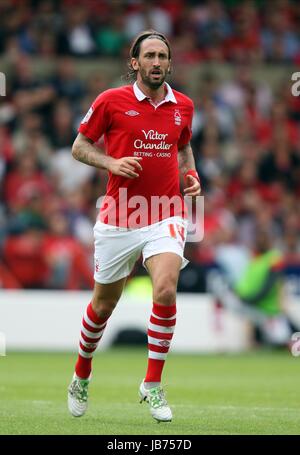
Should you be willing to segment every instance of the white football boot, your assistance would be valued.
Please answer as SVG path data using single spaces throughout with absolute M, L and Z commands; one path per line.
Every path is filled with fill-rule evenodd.
M 81 379 L 77 377 L 75 373 L 74 374 L 72 381 L 68 388 L 68 408 L 71 414 L 75 417 L 80 417 L 85 414 L 88 406 L 88 388 L 91 377 L 87 379 Z
M 154 387 L 147 390 L 144 385 L 144 380 L 140 386 L 139 390 L 140 402 L 141 404 L 144 400 L 149 404 L 150 408 L 150 412 L 153 418 L 160 422 L 170 422 L 172 419 L 172 412 L 166 400 L 164 391 L 161 386 Z

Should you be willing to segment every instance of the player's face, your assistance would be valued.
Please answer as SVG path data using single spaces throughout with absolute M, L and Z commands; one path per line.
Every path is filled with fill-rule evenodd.
M 137 59 L 132 59 L 132 65 L 134 69 L 138 71 L 137 76 L 137 80 L 141 79 L 145 85 L 152 89 L 158 89 L 164 82 L 170 66 L 169 54 L 167 45 L 159 39 L 146 39 L 141 43 L 140 54 Z

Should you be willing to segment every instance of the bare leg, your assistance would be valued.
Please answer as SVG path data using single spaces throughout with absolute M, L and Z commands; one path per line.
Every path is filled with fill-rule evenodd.
M 108 318 L 111 314 L 118 302 L 120 298 L 126 282 L 127 277 L 113 283 L 106 284 L 102 284 L 95 282 L 94 290 L 92 300 L 92 307 L 95 312 L 99 318 Z
M 182 261 L 181 257 L 173 253 L 163 253 L 161 254 L 155 255 L 149 258 L 145 263 L 151 277 L 153 288 L 153 301 L 161 305 L 173 305 L 176 300 L 176 292 L 178 279 Z

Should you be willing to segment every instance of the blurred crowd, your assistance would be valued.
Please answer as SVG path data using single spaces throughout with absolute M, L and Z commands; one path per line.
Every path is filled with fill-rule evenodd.
M 265 1 L 261 0 L 209 0 L 205 1 L 193 0 L 152 0 L 148 1 L 134 0 L 87 0 L 83 3 L 76 0 L 0 0 L 0 52 L 10 53 L 17 49 L 26 54 L 43 56 L 62 55 L 70 55 L 82 57 L 99 56 L 127 56 L 128 43 L 140 31 L 151 27 L 165 34 L 171 39 L 176 60 L 189 63 L 206 60 L 229 61 L 245 61 L 300 62 L 300 5 L 298 1 L 284 0 Z
M 300 3 L 284 0 L 270 1 L 164 1 L 156 2 L 87 0 L 83 5 L 76 1 L 25 1 L 1 0 L 0 5 L 0 56 L 10 60 L 11 76 L 7 84 L 7 96 L 0 99 L 0 288 L 19 288 L 90 289 L 93 284 L 93 226 L 97 215 L 96 201 L 105 191 L 107 179 L 106 173 L 77 162 L 71 157 L 71 146 L 76 136 L 78 124 L 97 95 L 112 84 L 101 74 L 92 74 L 84 81 L 77 75 L 75 62 L 84 58 L 116 57 L 127 60 L 129 42 L 141 30 L 152 27 L 166 34 L 171 40 L 174 64 L 197 65 L 204 61 L 231 62 L 234 68 L 233 78 L 225 80 L 216 73 L 208 70 L 197 80 L 192 144 L 205 198 L 205 234 L 203 242 L 187 244 L 186 255 L 191 263 L 181 276 L 179 286 L 182 291 L 206 291 L 206 272 L 217 263 L 233 277 L 237 276 L 249 259 L 258 231 L 267 232 L 273 244 L 282 254 L 293 291 L 300 294 L 300 248 L 299 239 L 300 217 L 300 98 L 292 95 L 290 86 L 285 80 L 274 89 L 265 80 L 254 78 L 252 66 L 258 62 L 283 64 L 300 62 Z M 55 71 L 44 78 L 36 76 L 31 58 L 48 57 L 55 60 Z M 183 77 L 175 72 L 171 86 L 189 94 Z
M 195 249 L 191 243 L 188 251 L 193 262 L 207 269 L 217 264 L 227 272 L 231 282 L 237 282 L 255 248 L 257 234 L 264 232 L 269 236 L 272 248 L 276 248 L 281 252 L 286 274 L 290 276 L 291 291 L 296 294 L 300 294 L 300 148 L 300 98 L 292 95 L 290 85 L 285 81 L 272 91 L 266 80 L 254 80 L 250 65 L 236 65 L 234 78 L 221 82 L 213 74 L 205 73 L 199 83 L 198 95 L 195 100 L 195 111 L 192 142 L 198 172 L 201 177 L 205 198 L 204 239 Z M 188 278 L 182 287 L 187 291 L 190 286 Z M 195 286 L 206 286 L 195 282 Z M 203 272 L 199 279 L 203 279 Z

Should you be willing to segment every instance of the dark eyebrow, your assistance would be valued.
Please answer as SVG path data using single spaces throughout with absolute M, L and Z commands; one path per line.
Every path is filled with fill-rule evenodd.
M 146 51 L 144 55 L 153 55 L 157 52 L 154 51 Z M 160 56 L 164 55 L 162 56 L 168 56 L 168 53 L 163 51 L 159 51 L 158 55 L 159 54 Z

